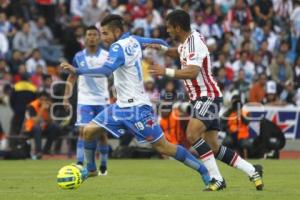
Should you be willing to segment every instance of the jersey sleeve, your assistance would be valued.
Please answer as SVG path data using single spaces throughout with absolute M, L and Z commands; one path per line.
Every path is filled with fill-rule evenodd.
M 144 45 L 147 44 L 158 44 L 163 45 L 169 47 L 168 43 L 165 41 L 161 39 L 155 38 L 150 38 L 142 37 L 134 35 L 133 37 L 138 40 L 138 41 L 143 49 L 144 47 Z
M 103 65 L 102 67 L 94 68 L 93 69 L 87 68 L 78 68 L 76 71 L 78 75 L 82 75 L 105 76 L 109 76 L 118 68 L 124 65 L 125 63 L 125 58 L 124 53 L 122 47 L 118 44 L 114 44 L 110 47 L 108 57 L 106 61 Z
M 185 51 L 186 51 L 186 60 L 187 65 L 193 65 L 197 66 L 202 67 L 202 64 L 206 56 L 208 56 L 208 51 L 207 47 L 202 39 L 198 38 L 195 38 L 194 36 L 192 37 L 191 37 L 187 45 L 188 45 Z
M 74 68 L 79 68 L 78 63 L 77 65 L 76 54 L 73 58 L 72 62 L 72 66 L 76 67 Z

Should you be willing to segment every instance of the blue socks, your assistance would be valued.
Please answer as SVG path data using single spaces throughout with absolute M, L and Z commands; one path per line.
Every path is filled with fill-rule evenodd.
M 98 147 L 98 151 L 100 152 L 99 156 L 100 154 L 100 167 L 105 167 L 106 169 L 107 163 L 109 150 L 109 146 L 107 145 L 99 145 Z
M 84 142 L 82 138 L 78 138 L 77 143 L 76 154 L 77 164 L 83 165 L 84 159 Z
M 197 171 L 201 174 L 203 182 L 206 184 L 204 185 L 208 185 L 211 179 L 208 172 L 207 168 L 197 159 L 187 150 L 181 146 L 179 145 L 177 145 L 177 147 L 176 154 L 174 158 L 189 167 Z
M 96 169 L 95 157 L 95 153 L 97 145 L 97 141 L 95 140 L 93 141 L 84 141 L 84 152 L 87 164 L 87 167 L 88 171 L 95 171 Z

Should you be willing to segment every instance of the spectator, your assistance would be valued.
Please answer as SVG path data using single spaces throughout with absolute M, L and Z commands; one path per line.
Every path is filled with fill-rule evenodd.
M 160 98 L 158 89 L 156 88 L 155 81 L 152 77 L 148 77 L 148 79 L 145 79 L 144 84 L 145 82 L 145 90 L 148 94 L 150 98 L 151 103 L 153 104 L 153 108 L 156 108 L 157 104 L 158 104 L 160 99 L 158 98 Z
M 283 54 L 279 54 L 270 67 L 271 67 L 270 69 L 272 77 L 272 81 L 273 79 L 277 84 L 279 88 L 278 89 L 279 92 L 281 92 L 285 85 L 286 81 L 294 82 L 293 81 L 293 72 L 292 68 L 287 62 L 284 55 Z
M 226 120 L 226 128 L 225 128 L 227 136 L 228 137 L 230 138 L 231 143 L 230 145 L 234 147 L 240 152 L 243 157 L 244 158 L 248 158 L 248 151 L 251 146 L 251 144 L 249 140 L 250 135 L 249 133 L 247 117 L 248 114 L 244 108 L 243 110 L 243 105 L 239 95 L 234 95 L 231 100 L 231 107 L 225 112 L 224 116 Z
M 294 1 L 294 8 L 290 16 L 291 26 L 291 30 L 292 34 L 296 37 L 300 37 L 300 2 L 298 1 Z
M 105 14 L 105 8 L 104 10 L 103 6 L 98 6 L 98 0 L 91 0 L 91 3 L 86 6 L 83 12 L 83 16 L 82 17 L 84 25 L 87 26 L 95 25 L 97 22 L 101 21 Z
M 251 103 L 262 103 L 265 97 L 265 90 L 267 79 L 267 75 L 265 73 L 261 73 L 259 76 L 257 81 L 253 84 L 251 88 L 250 88 L 248 101 Z
M 10 105 L 13 111 L 13 116 L 11 121 L 11 125 L 10 134 L 13 135 L 18 135 L 20 134 L 25 115 L 25 112 L 27 104 L 34 100 L 36 96 L 35 97 L 37 88 L 30 82 L 29 83 L 28 76 L 24 74 L 23 75 L 20 81 L 14 85 L 14 88 L 12 94 L 11 92 L 10 101 Z
M 18 31 L 15 36 L 13 40 L 13 48 L 25 54 L 25 56 L 23 57 L 27 58 L 37 46 L 36 39 L 32 33 L 30 31 L 30 27 L 28 23 L 24 23 L 22 26 L 22 31 Z
M 120 0 L 110 0 L 110 4 L 108 6 L 107 11 L 111 14 L 115 14 L 123 16 L 123 14 L 124 14 L 126 10 L 126 6 L 120 4 L 119 1 Z
M 244 70 L 245 76 L 245 81 L 249 83 L 249 84 L 252 83 L 252 80 L 254 76 L 255 70 L 254 63 L 249 60 L 248 59 L 249 55 L 248 52 L 244 51 L 242 51 L 241 54 L 240 59 L 237 60 L 233 63 L 232 68 L 235 74 L 236 79 L 238 77 L 238 73 L 240 70 Z
M 271 80 L 272 81 L 268 81 L 266 85 L 266 95 L 265 102 L 264 100 L 265 105 L 274 106 L 281 106 L 285 105 L 279 98 L 277 92 L 276 82 L 275 82 Z
M 216 79 L 218 84 L 222 91 L 223 90 L 228 90 L 230 87 L 232 83 L 232 81 L 230 81 L 226 75 L 226 68 L 224 67 L 219 67 L 217 70 L 217 74 Z
M 208 25 L 205 22 L 204 24 L 204 20 L 203 17 L 201 13 L 197 13 L 196 12 L 195 17 L 194 23 L 191 24 L 191 28 L 192 30 L 196 30 L 200 32 L 200 33 L 204 35 L 202 36 L 208 37 L 212 34 L 210 34 L 210 29 Z
M 0 12 L 0 33 L 2 33 L 6 35 L 8 35 L 12 32 L 13 28 L 12 24 L 7 20 L 7 17 L 5 12 Z
M 294 85 L 293 82 L 289 81 L 288 80 L 285 84 L 285 86 L 283 90 L 280 94 L 280 99 L 281 101 L 291 105 L 296 105 L 295 98 L 296 93 L 294 89 Z
M 238 72 L 238 76 L 236 81 L 234 83 L 234 89 L 237 90 L 239 95 L 240 95 L 241 101 L 241 102 L 245 103 L 248 96 L 249 86 L 250 85 L 248 81 L 247 83 L 245 76 L 245 72 L 244 69 L 240 69 Z
M 271 64 L 273 56 L 271 52 L 271 51 L 268 50 L 268 41 L 266 40 L 262 42 L 260 47 L 259 50 L 259 54 L 261 55 L 262 59 L 262 64 L 265 66 L 269 66 Z
M 90 1 L 84 0 L 85 1 L 81 0 L 70 0 L 70 11 L 72 16 L 77 16 L 81 18 L 83 17 L 85 7 L 86 7 L 89 2 Z
M 266 66 L 262 63 L 262 56 L 259 54 L 255 54 L 254 56 L 254 60 L 253 60 L 255 68 L 255 74 L 259 74 L 257 75 L 264 73 L 268 75 L 270 75 L 270 69 L 266 68 L 268 67 Z
M 279 27 L 283 27 L 287 25 L 288 25 L 288 18 L 292 13 L 293 9 L 293 5 L 292 0 L 276 0 L 274 1 L 273 1 L 274 19 L 279 26 Z
M 271 19 L 273 15 L 273 4 L 271 0 L 256 0 L 255 4 L 254 5 L 255 14 L 256 18 L 256 22 L 258 22 L 259 26 L 260 26 L 264 25 L 267 21 L 271 20 Z
M 50 154 L 52 142 L 56 139 L 60 131 L 58 125 L 55 124 L 51 118 L 50 113 L 51 102 L 49 94 L 46 92 L 40 92 L 37 99 L 31 102 L 27 105 L 26 112 L 26 119 L 24 125 L 24 132 L 30 136 L 34 138 L 35 144 L 35 151 L 32 157 L 34 159 L 40 159 L 42 156 L 42 154 Z M 42 149 L 42 135 L 46 135 L 47 139 L 46 143 Z
M 127 5 L 126 12 L 130 14 L 131 16 L 132 21 L 133 21 L 138 18 L 145 18 L 147 14 L 146 11 L 146 7 L 139 2 L 139 0 L 129 0 Z
M 10 71 L 12 75 L 16 75 L 17 74 L 19 70 L 19 66 L 22 64 L 24 64 L 24 60 L 23 55 L 20 51 L 16 50 L 13 50 L 11 58 L 9 59 L 8 60 L 10 68 Z
M 250 8 L 247 5 L 244 0 L 236 0 L 234 7 L 231 8 L 228 12 L 226 18 L 227 16 L 227 22 L 229 26 L 231 25 L 234 20 L 236 20 L 240 25 L 248 27 L 253 27 L 252 22 L 253 24 L 253 20 Z M 230 26 L 229 29 L 230 31 Z
M 36 73 L 36 70 L 38 66 L 43 68 L 43 73 L 47 74 L 47 68 L 45 60 L 42 59 L 40 52 L 38 49 L 34 49 L 36 50 L 33 50 L 32 55 L 26 62 L 26 70 L 28 74 L 32 74 Z
M 0 32 L 0 56 L 1 58 L 5 57 L 8 51 L 9 45 L 8 46 L 8 41 L 6 35 L 4 35 L 4 34 Z

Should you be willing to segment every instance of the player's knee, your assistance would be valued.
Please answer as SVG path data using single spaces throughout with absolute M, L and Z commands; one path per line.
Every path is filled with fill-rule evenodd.
M 198 134 L 197 132 L 193 131 L 187 131 L 187 139 L 190 144 L 194 144 L 196 142 L 201 138 L 202 138 L 202 134 Z
M 207 143 L 210 147 L 214 154 L 217 154 L 219 150 L 220 146 L 217 141 L 215 141 L 207 139 L 206 141 Z
M 88 127 L 84 127 L 83 132 L 83 138 L 86 140 L 92 140 L 93 138 L 93 133 L 92 129 Z
M 107 144 L 107 136 L 105 132 L 103 131 L 102 131 L 99 137 L 99 140 L 101 144 Z

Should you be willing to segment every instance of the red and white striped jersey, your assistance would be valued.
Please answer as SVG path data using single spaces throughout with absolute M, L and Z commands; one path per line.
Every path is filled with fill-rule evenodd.
M 179 45 L 178 50 L 180 56 L 181 68 L 184 69 L 190 65 L 199 66 L 200 71 L 196 79 L 185 79 L 184 84 L 189 96 L 192 101 L 197 99 L 200 97 L 212 97 L 210 98 L 222 97 L 222 94 L 217 84 L 212 75 L 211 70 L 211 65 L 209 52 L 204 40 L 204 38 L 198 31 L 193 31 L 191 35 L 188 37 L 184 43 Z

